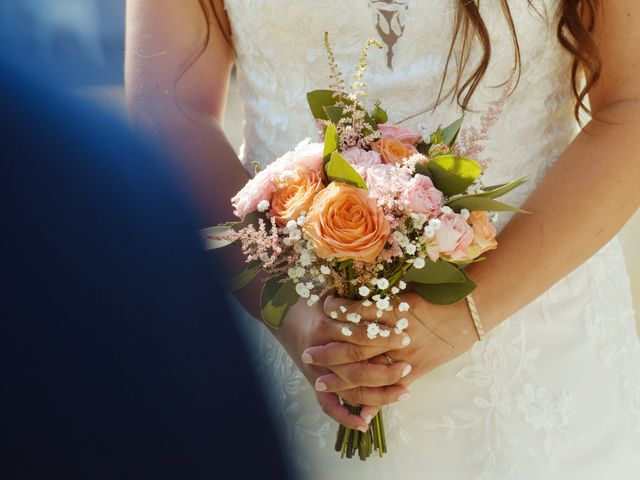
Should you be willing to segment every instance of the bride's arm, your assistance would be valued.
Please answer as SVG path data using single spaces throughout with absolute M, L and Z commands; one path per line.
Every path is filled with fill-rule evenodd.
M 603 4 L 605 15 L 598 18 L 595 39 L 603 60 L 602 79 L 590 94 L 592 111 L 599 120 L 592 120 L 553 165 L 522 207 L 533 213 L 516 215 L 499 236 L 499 248 L 487 254 L 487 261 L 470 265 L 467 271 L 478 286 L 473 294 L 485 329 L 489 330 L 537 298 L 605 245 L 620 229 L 640 206 L 640 65 L 640 3 L 632 0 L 605 0 Z M 412 292 L 403 296 L 412 307 L 412 311 L 453 344 L 454 349 L 433 336 L 421 325 L 412 323 L 406 331 L 413 340 L 408 348 L 390 354 L 394 359 L 405 361 L 413 366 L 411 374 L 400 382 L 406 385 L 422 375 L 468 350 L 477 339 L 465 301 L 451 306 L 438 306 L 426 302 Z M 351 402 L 368 401 L 357 380 L 343 366 L 358 360 L 359 352 L 354 347 L 347 355 L 337 348 L 328 346 L 306 350 L 316 366 L 328 366 L 334 373 L 320 377 L 319 381 Z M 325 313 L 335 311 L 343 301 L 330 297 L 325 303 Z M 362 315 L 375 321 L 375 309 Z M 384 320 L 394 323 L 394 316 Z
M 126 94 L 130 117 L 134 124 L 152 135 L 154 140 L 161 142 L 171 150 L 177 162 L 177 171 L 183 176 L 187 187 L 207 226 L 234 219 L 229 199 L 248 181 L 248 176 L 223 132 L 222 126 L 231 69 L 234 58 L 232 49 L 216 22 L 212 21 L 208 30 L 206 16 L 197 0 L 182 1 L 168 0 L 127 0 L 127 13 L 125 75 Z M 258 313 L 259 285 L 255 282 L 238 294 L 240 300 L 253 315 Z M 243 261 L 241 253 L 235 249 L 225 249 L 223 259 L 231 272 L 241 271 Z M 210 36 L 206 47 L 207 30 Z M 207 11 L 210 19 L 213 12 Z
M 592 111 L 597 119 L 590 122 L 550 169 L 523 207 L 534 215 L 517 215 L 505 228 L 499 238 L 500 247 L 491 253 L 486 263 L 478 263 L 469 268 L 470 276 L 479 284 L 474 296 L 485 325 L 491 328 L 532 301 L 586 260 L 609 241 L 635 212 L 640 204 L 640 59 L 640 3 L 634 1 L 609 0 L 603 2 L 604 14 L 598 18 L 595 39 L 603 60 L 602 78 L 590 94 Z

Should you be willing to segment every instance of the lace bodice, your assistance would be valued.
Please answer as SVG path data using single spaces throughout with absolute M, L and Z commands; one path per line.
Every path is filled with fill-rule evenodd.
M 238 83 L 245 112 L 244 145 L 240 156 L 250 170 L 252 160 L 264 166 L 307 137 L 317 138 L 317 131 L 306 103 L 305 92 L 328 87 L 328 69 L 323 43 L 323 32 L 328 32 L 339 64 L 346 77 L 353 72 L 363 43 L 370 38 L 380 39 L 384 50 L 371 49 L 366 77 L 370 104 L 380 98 L 393 123 L 427 109 L 435 101 L 451 39 L 455 12 L 453 0 L 258 0 L 226 0 L 226 6 L 232 27 L 234 44 L 238 55 L 237 63 Z M 516 91 L 509 98 L 486 146 L 485 156 L 491 163 L 485 177 L 488 185 L 526 175 L 531 180 L 504 200 L 520 205 L 529 195 L 541 177 L 575 135 L 577 128 L 573 117 L 570 84 L 570 58 L 555 39 L 556 0 L 536 1 L 531 8 L 525 1 L 512 3 L 511 8 L 519 38 L 522 57 L 522 75 Z M 501 11 L 485 2 L 482 11 L 492 37 L 492 61 L 485 78 L 472 101 L 464 125 L 477 127 L 482 113 L 501 96 L 503 89 L 495 86 L 504 83 L 514 66 L 512 37 Z M 447 124 L 462 114 L 456 104 L 448 101 L 435 109 L 407 121 L 408 125 L 430 131 L 440 123 Z M 497 227 L 501 229 L 512 215 L 504 214 Z M 452 63 L 449 81 L 453 81 L 455 67 Z

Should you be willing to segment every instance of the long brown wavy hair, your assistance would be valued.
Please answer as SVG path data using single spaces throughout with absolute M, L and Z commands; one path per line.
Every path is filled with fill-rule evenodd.
M 448 52 L 446 64 L 441 80 L 439 93 L 435 105 L 442 103 L 447 98 L 454 98 L 459 106 L 465 110 L 488 68 L 492 52 L 489 32 L 480 12 L 480 0 L 455 0 L 458 5 L 454 26 L 452 39 Z M 585 101 L 588 94 L 599 79 L 602 71 L 602 60 L 592 35 L 595 27 L 596 19 L 602 7 L 599 0 L 559 0 L 560 16 L 556 31 L 558 41 L 573 57 L 571 76 L 572 91 L 575 99 L 574 114 L 580 124 L 580 110 L 590 115 L 591 112 Z M 229 24 L 222 0 L 198 0 L 207 24 L 207 31 L 200 50 L 193 59 L 200 56 L 211 40 L 211 27 L 214 23 L 221 31 L 233 50 L 233 44 Z M 519 41 L 508 0 L 500 0 L 500 5 L 512 35 L 515 60 L 514 69 L 517 76 L 515 86 L 520 78 L 521 62 Z M 479 42 L 482 52 L 480 60 L 466 77 L 464 73 L 467 69 L 470 59 L 470 50 L 473 42 Z M 457 57 L 455 82 L 449 91 L 443 92 L 451 61 L 454 56 Z M 535 9 L 531 0 L 527 0 L 530 8 Z M 581 81 L 580 73 L 584 73 L 584 82 Z

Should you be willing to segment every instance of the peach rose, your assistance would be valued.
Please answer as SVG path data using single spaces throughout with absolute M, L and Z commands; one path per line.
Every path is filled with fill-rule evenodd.
M 337 182 L 333 182 L 325 189 L 316 195 L 312 206 L 305 223 L 304 230 L 314 245 L 317 255 L 322 258 L 335 258 L 341 260 L 349 259 L 360 260 L 367 263 L 373 263 L 382 250 L 390 233 L 390 226 L 383 212 L 374 199 L 370 198 L 367 191 L 353 186 Z
M 286 225 L 288 221 L 297 219 L 303 211 L 308 212 L 317 193 L 324 188 L 321 177 L 316 172 L 310 169 L 299 167 L 292 171 L 281 175 L 276 183 L 278 185 L 274 191 L 271 198 L 270 214 L 275 218 L 277 223 L 281 226 Z
M 385 137 L 396 140 L 407 146 L 414 146 L 422 140 L 422 135 L 414 131 L 407 127 L 401 125 L 387 124 L 379 124 L 378 127 L 383 137 Z
M 411 145 L 406 145 L 397 140 L 392 139 L 387 137 L 383 137 L 378 141 L 372 144 L 372 148 L 380 154 L 384 163 L 393 164 L 400 164 L 402 160 L 411 156 L 418 151 Z
M 473 230 L 473 239 L 468 249 L 469 258 L 473 259 L 476 258 L 486 251 L 497 248 L 497 242 L 495 238 L 496 234 L 496 229 L 494 225 L 490 223 L 486 212 L 482 211 L 475 211 L 470 213 L 469 222 Z

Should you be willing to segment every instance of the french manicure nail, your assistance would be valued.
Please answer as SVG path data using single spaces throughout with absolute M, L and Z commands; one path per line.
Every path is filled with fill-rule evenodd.
M 412 368 L 412 366 L 408 364 L 404 367 L 401 377 L 402 378 L 403 378 L 407 376 L 411 372 Z
M 409 345 L 411 341 L 410 337 L 407 335 L 405 335 L 402 339 L 401 345 L 404 347 Z
M 370 424 L 371 420 L 372 420 L 372 416 L 370 415 L 368 415 L 365 419 L 366 423 L 369 424 Z
M 313 359 L 311 355 L 305 351 L 306 352 L 303 352 L 301 357 L 303 362 L 306 364 L 310 364 L 313 363 Z
M 402 393 L 398 398 L 399 401 L 404 401 L 409 399 L 410 398 L 410 394 L 408 393 Z
M 326 384 L 318 381 L 315 384 L 315 389 L 318 391 L 325 391 L 327 388 Z
M 366 433 L 367 429 L 367 428 L 361 426 L 356 429 L 362 432 L 365 433 Z

